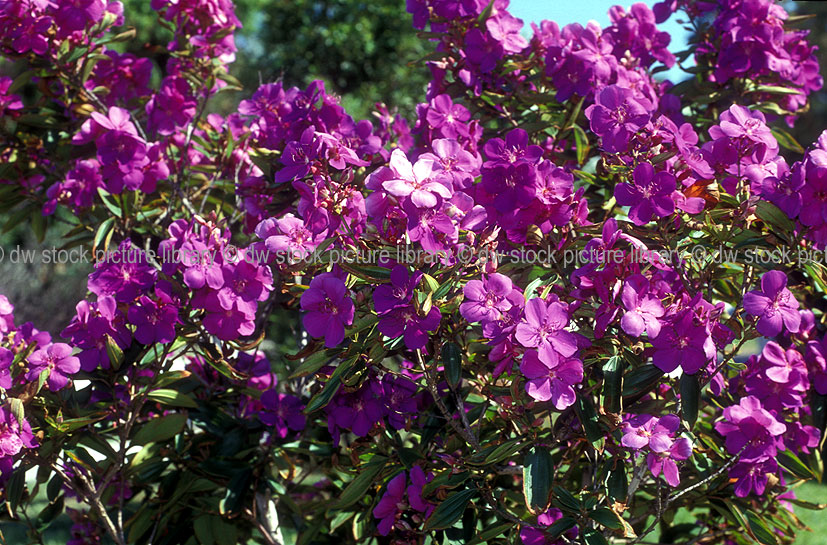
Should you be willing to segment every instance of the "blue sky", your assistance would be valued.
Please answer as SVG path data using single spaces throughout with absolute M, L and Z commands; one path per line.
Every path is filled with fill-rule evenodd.
M 539 22 L 545 19 L 557 22 L 561 27 L 567 24 L 576 22 L 584 24 L 593 19 L 603 28 L 609 25 L 608 12 L 609 8 L 614 5 L 621 5 L 626 9 L 637 0 L 511 0 L 508 10 L 513 15 L 522 19 L 527 28 L 531 22 Z M 666 23 L 659 25 L 660 29 L 669 32 L 672 38 L 669 49 L 674 53 L 684 50 L 688 39 L 688 33 L 676 22 L 677 16 L 673 16 Z M 667 75 L 674 82 L 683 80 L 686 76 L 677 69 L 667 71 Z M 644 0 L 644 3 L 651 7 L 657 0 Z

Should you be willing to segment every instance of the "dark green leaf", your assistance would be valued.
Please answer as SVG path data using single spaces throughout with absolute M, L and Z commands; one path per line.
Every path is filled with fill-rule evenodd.
M 137 445 L 142 445 L 153 442 L 161 442 L 172 438 L 181 433 L 189 417 L 185 414 L 168 414 L 168 415 L 157 417 L 144 424 L 133 437 L 133 443 Z
M 610 509 L 603 507 L 601 507 L 589 513 L 589 517 L 603 526 L 615 530 L 623 528 L 623 525 L 616 513 Z
M 590 530 L 585 533 L 584 537 L 586 545 L 608 545 L 608 543 L 604 536 L 599 531 L 595 530 Z
M 819 477 L 813 472 L 814 471 L 801 461 L 801 459 L 789 450 L 786 450 L 777 452 L 777 461 L 786 469 L 798 477 L 809 480 L 816 479 Z
M 456 388 L 461 381 L 462 367 L 462 358 L 460 348 L 455 342 L 448 342 L 443 345 L 442 350 L 442 361 L 447 382 L 451 388 Z
M 454 525 L 462 516 L 470 499 L 477 494 L 477 490 L 473 488 L 456 492 L 451 495 L 444 501 L 438 505 L 432 514 L 426 521 L 423 530 L 428 531 L 448 528 Z
M 680 381 L 681 403 L 681 416 L 687 424 L 688 429 L 692 430 L 698 417 L 700 401 L 701 389 L 698 376 L 684 373 L 681 377 Z
M 57 499 L 44 507 L 37 516 L 36 527 L 38 531 L 44 531 L 64 510 L 64 502 L 65 496 L 61 494 Z
M 789 132 L 779 128 L 772 128 L 771 131 L 773 135 L 781 146 L 785 148 L 796 152 L 803 155 L 806 151 L 804 149 Z
M 603 371 L 604 379 L 602 392 L 603 398 L 603 407 L 606 412 L 617 413 L 621 413 L 621 399 L 623 379 L 623 360 L 617 356 L 612 356 L 603 367 Z
M 189 395 L 179 391 L 171 389 L 158 389 L 151 392 L 147 395 L 147 399 L 166 405 L 190 408 L 197 408 L 198 405 L 194 399 Z
M 557 485 L 554 489 L 554 496 L 557 503 L 564 509 L 573 512 L 579 512 L 581 508 L 581 504 L 580 501 L 565 489 Z
M 352 480 L 344 490 L 335 504 L 334 507 L 338 509 L 343 509 L 352 505 L 364 497 L 367 491 L 373 483 L 375 478 L 384 468 L 387 460 L 383 457 L 375 457 L 372 461 L 365 465 L 357 477 Z
M 774 533 L 770 530 L 762 519 L 755 513 L 751 511 L 747 511 L 745 515 L 747 521 L 750 529 L 757 540 L 764 545 L 777 545 L 778 543 Z
M 767 201 L 762 201 L 757 202 L 755 212 L 756 216 L 765 222 L 786 232 L 792 232 L 795 228 L 795 224 L 786 214 L 773 204 Z
M 529 455 L 525 457 L 523 472 L 523 490 L 526 506 L 534 513 L 540 513 L 546 510 L 550 502 L 553 472 L 553 463 L 550 452 L 545 447 L 534 447 Z

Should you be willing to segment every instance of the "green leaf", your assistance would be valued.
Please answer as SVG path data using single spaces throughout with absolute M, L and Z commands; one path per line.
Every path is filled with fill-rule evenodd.
M 683 374 L 680 380 L 681 406 L 681 416 L 687 424 L 687 428 L 691 431 L 697 421 L 699 409 L 701 390 L 699 379 L 697 375 Z
M 567 516 L 564 516 L 548 527 L 547 532 L 553 540 L 561 536 L 562 534 L 575 526 L 577 522 L 575 518 Z
M 603 443 L 603 434 L 598 423 L 598 416 L 590 400 L 584 396 L 578 394 L 578 401 L 576 405 L 577 412 L 585 433 L 592 446 L 598 450 L 602 449 Z
M 791 232 L 795 230 L 795 224 L 786 214 L 773 204 L 767 201 L 762 200 L 756 204 L 755 215 L 765 222 L 780 229 L 784 232 Z
M 169 389 L 158 389 L 151 392 L 147 395 L 147 399 L 166 405 L 189 408 L 197 408 L 198 406 L 197 402 L 190 396 L 180 391 Z
M 124 359 L 124 354 L 122 350 L 112 337 L 107 334 L 106 337 L 107 342 L 106 347 L 107 354 L 111 365 L 114 370 L 118 370 L 120 367 Z
M 778 545 L 778 542 L 774 533 L 768 528 L 763 520 L 755 513 L 751 511 L 747 511 L 745 516 L 750 529 L 757 540 L 764 545 Z
M 547 448 L 537 446 L 533 448 L 531 453 L 525 457 L 523 472 L 523 492 L 526 505 L 532 513 L 540 513 L 546 510 L 550 502 L 553 471 L 553 462 L 550 453 Z
M 155 418 L 143 425 L 133 437 L 133 444 L 140 445 L 144 445 L 148 443 L 164 441 L 174 437 L 182 431 L 188 419 L 187 414 L 170 414 Z
M 603 367 L 603 372 L 604 378 L 602 391 L 603 399 L 603 407 L 606 412 L 615 413 L 620 413 L 622 404 L 621 399 L 623 379 L 623 360 L 617 356 L 612 356 Z
M 223 515 L 235 515 L 241 511 L 250 486 L 250 482 L 253 474 L 251 468 L 246 468 L 234 473 L 227 486 L 227 490 L 224 497 L 219 504 L 219 512 Z M 223 545 L 223 541 L 218 544 Z
M 17 422 L 19 426 L 22 426 L 25 419 L 24 416 L 24 408 L 23 404 L 21 400 L 17 398 L 10 398 L 9 401 L 11 411 Z
M 509 458 L 524 446 L 523 440 L 520 438 L 507 441 L 496 448 L 490 453 L 487 456 L 484 461 L 485 464 L 494 464 Z
M 47 486 L 47 498 L 50 502 L 54 502 L 61 492 L 63 484 L 63 479 L 58 475 L 54 475 L 50 480 Z
M 781 146 L 785 148 L 800 154 L 804 154 L 805 150 L 788 131 L 778 128 L 772 128 L 771 131 L 773 135 Z
M 579 512 L 581 508 L 581 504 L 580 501 L 565 489 L 557 485 L 554 489 L 554 497 L 559 506 L 566 510 L 573 512 Z
M 96 231 L 93 241 L 93 251 L 98 249 L 106 238 L 112 229 L 115 221 L 115 217 L 110 217 L 103 221 L 100 225 Z
M 603 526 L 615 530 L 622 529 L 623 525 L 616 513 L 610 509 L 603 507 L 601 507 L 589 513 L 589 517 Z
M 207 515 L 203 515 L 195 519 L 193 526 L 195 535 L 201 545 L 214 545 L 215 543 L 211 521 L 211 517 Z
M 36 527 L 38 531 L 44 531 L 64 510 L 64 502 L 65 496 L 61 494 L 57 499 L 44 507 L 37 516 L 36 523 Z
M 341 377 L 334 372 L 321 391 L 312 397 L 303 411 L 305 414 L 309 414 L 326 406 L 338 390 L 341 384 Z
M 26 467 L 22 466 L 15 469 L 6 485 L 5 490 L 6 500 L 7 500 L 12 514 L 15 514 L 21 500 L 25 486 L 25 477 Z
M 608 543 L 604 536 L 599 531 L 595 530 L 590 530 L 585 533 L 584 537 L 586 545 L 608 545 Z
M 212 527 L 215 540 L 217 544 L 234 544 L 238 543 L 238 530 L 235 525 L 218 516 L 212 516 Z
M 468 545 L 476 545 L 487 542 L 502 535 L 514 526 L 514 523 L 510 522 L 505 522 L 490 528 L 481 532 L 470 541 L 465 544 Z
M 664 373 L 659 369 L 653 365 L 648 364 L 632 370 L 624 376 L 623 389 L 624 404 L 628 406 L 636 401 L 648 393 L 658 384 Z
M 803 479 L 811 480 L 818 479 L 818 477 L 814 471 L 801 461 L 801 459 L 789 450 L 785 450 L 783 451 L 778 451 L 776 459 L 783 467 L 795 475 Z
M 349 507 L 364 497 L 367 491 L 373 483 L 375 478 L 385 467 L 387 459 L 383 457 L 374 457 L 369 463 L 364 466 L 359 475 L 348 484 L 334 505 L 335 508 L 342 509 Z
M 621 462 L 615 469 L 609 471 L 606 483 L 608 497 L 614 500 L 619 501 L 624 503 L 628 493 L 628 481 L 626 476 L 625 467 Z
M 571 126 L 575 136 L 577 161 L 579 165 L 584 165 L 587 159 L 590 149 L 588 137 L 584 130 L 578 125 Z
M 790 95 L 798 95 L 802 94 L 802 90 L 785 87 L 769 85 L 758 85 L 755 89 L 749 92 L 764 92 L 773 94 Z
M 460 347 L 454 341 L 443 344 L 441 353 L 445 376 L 448 384 L 452 389 L 456 388 L 459 384 L 461 380 L 462 368 L 462 359 Z
M 436 507 L 434 511 L 424 524 L 423 531 L 429 531 L 449 528 L 455 524 L 462 516 L 470 499 L 477 494 L 477 490 L 474 488 L 459 491 L 454 493 Z
M 104 190 L 99 188 L 98 190 L 99 196 L 106 207 L 115 217 L 122 218 L 123 216 L 123 212 L 120 207 L 116 204 L 109 198 L 110 194 Z
M 291 379 L 302 377 L 314 373 L 326 365 L 333 357 L 341 351 L 334 350 L 320 350 L 307 357 L 301 365 L 293 371 L 293 373 L 288 377 Z

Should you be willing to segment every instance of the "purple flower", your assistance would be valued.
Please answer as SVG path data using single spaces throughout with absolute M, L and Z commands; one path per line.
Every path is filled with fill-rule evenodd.
M 116 251 L 108 253 L 103 260 L 95 265 L 95 269 L 90 275 L 88 281 L 88 289 L 99 296 L 111 295 L 119 302 L 130 302 L 147 291 L 154 284 L 156 277 L 156 271 L 146 262 L 143 250 L 136 248 L 128 240 L 122 242 Z
M 551 401 L 558 410 L 562 410 L 574 404 L 576 400 L 576 394 L 573 386 L 580 383 L 583 378 L 583 369 L 582 362 L 577 359 L 562 359 L 547 343 L 536 350 L 527 350 L 519 368 L 527 379 L 526 392 L 534 399 L 540 401 Z
M 735 138 L 743 138 L 764 146 L 770 150 L 778 150 L 778 144 L 766 122 L 764 115 L 759 111 L 751 110 L 736 104 L 720 115 L 720 125 L 711 127 L 709 132 L 711 137 L 715 139 L 724 137 Z
M 49 374 L 46 383 L 49 390 L 57 391 L 65 387 L 69 381 L 68 375 L 72 375 L 80 371 L 80 362 L 78 358 L 72 355 L 72 346 L 62 343 L 55 343 L 36 350 L 28 359 L 29 370 L 26 375 L 27 380 L 36 381 L 43 370 L 48 370 Z
M 402 377 L 393 377 L 386 375 L 382 381 L 382 394 L 381 399 L 385 402 L 388 422 L 393 429 L 404 429 L 408 418 L 413 415 L 417 414 L 419 404 L 417 394 L 417 385 L 409 379 Z
M 628 217 L 637 225 L 644 225 L 650 221 L 653 215 L 657 217 L 663 217 L 671 215 L 675 209 L 675 203 L 671 196 L 676 187 L 676 179 L 672 174 L 662 171 L 655 174 L 653 166 L 649 163 L 641 163 L 635 169 L 633 173 L 634 184 L 620 183 L 615 188 L 615 196 L 619 205 L 624 206 L 631 206 Z
M 499 11 L 495 14 L 488 18 L 485 25 L 491 37 L 501 44 L 503 50 L 507 53 L 519 53 L 528 46 L 528 42 L 520 33 L 523 27 L 523 21 L 511 15 L 505 10 Z
M 679 469 L 676 462 L 688 459 L 692 452 L 692 446 L 690 441 L 686 438 L 677 438 L 671 445 L 667 451 L 656 451 L 647 455 L 647 465 L 654 476 L 658 477 L 662 472 L 667 483 L 673 487 L 677 487 L 680 483 Z
M 176 76 L 167 76 L 162 82 L 159 90 L 150 100 L 145 107 L 148 118 L 149 128 L 161 135 L 167 136 L 181 130 L 189 124 L 196 114 L 197 102 L 192 95 L 192 89 L 186 79 Z
M 14 353 L 6 348 L 0 347 L 0 388 L 9 389 L 12 387 L 11 367 L 14 359 Z
M 464 188 L 471 184 L 475 175 L 479 172 L 480 164 L 480 159 L 462 147 L 456 140 L 448 139 L 437 139 L 431 142 L 433 153 L 423 153 L 419 159 L 430 159 L 440 166 L 442 170 L 437 173 L 436 179 L 444 181 L 449 178 L 454 189 Z
M 649 288 L 649 281 L 639 273 L 628 278 L 624 284 L 621 296 L 621 300 L 627 311 L 621 320 L 621 327 L 627 334 L 637 337 L 641 336 L 644 331 L 652 338 L 657 337 L 661 329 L 661 325 L 659 320 L 664 314 L 663 306 L 658 298 L 648 294 Z
M 519 162 L 526 162 L 530 164 L 536 164 L 542 156 L 543 152 L 542 147 L 535 145 L 529 145 L 528 134 L 525 130 L 517 128 L 510 131 L 506 136 L 505 141 L 499 138 L 493 138 L 487 141 L 484 147 L 485 156 L 489 159 L 482 164 L 486 168 L 493 168 L 498 165 L 505 166 L 516 164 Z
M 426 115 L 427 122 L 434 128 L 439 129 L 442 135 L 447 138 L 456 138 L 459 136 L 469 137 L 467 123 L 471 116 L 470 112 L 465 107 L 460 104 L 454 104 L 449 95 L 445 94 L 440 94 L 432 99 Z
M 316 137 L 315 127 L 308 127 L 301 135 L 300 140 L 294 141 L 290 141 L 285 147 L 280 160 L 285 167 L 275 173 L 274 180 L 277 183 L 283 183 L 290 180 L 303 178 L 310 170 L 310 166 L 315 159 L 319 156 L 321 149 L 322 141 Z
M 651 342 L 655 350 L 653 357 L 653 364 L 666 373 L 674 371 L 679 365 L 686 374 L 694 374 L 706 366 L 708 362 L 714 359 L 716 352 L 715 344 L 706 327 L 695 323 L 694 317 L 691 312 L 686 312 L 678 319 L 674 319 L 663 326 L 660 333 Z
M 355 309 L 344 282 L 331 273 L 323 273 L 312 280 L 309 287 L 301 297 L 301 309 L 307 312 L 303 319 L 303 324 L 310 335 L 314 337 L 325 337 L 325 347 L 331 348 L 340 345 L 344 339 L 345 326 L 353 323 Z
M 776 457 L 778 447 L 784 449 L 779 437 L 786 432 L 786 426 L 780 422 L 769 412 L 763 408 L 759 399 L 753 396 L 746 396 L 741 398 L 739 404 L 725 408 L 723 414 L 725 420 L 714 425 L 717 432 L 725 437 L 725 445 L 730 454 L 734 455 L 741 452 L 740 460 L 747 462 L 759 462 Z
M 277 436 L 283 439 L 288 435 L 288 429 L 298 432 L 303 430 L 306 425 L 306 416 L 302 413 L 303 405 L 297 397 L 287 394 L 277 393 L 273 388 L 264 392 L 261 397 L 261 403 L 264 409 L 258 414 L 261 420 L 266 426 L 275 426 L 275 431 Z
M 508 298 L 514 289 L 510 278 L 498 273 L 494 273 L 481 280 L 471 280 L 465 285 L 463 292 L 465 300 L 460 306 L 460 313 L 471 323 L 499 320 L 504 312 L 510 309 L 512 305 Z
M 736 479 L 735 488 L 735 495 L 742 498 L 748 496 L 753 490 L 758 497 L 764 494 L 770 475 L 778 472 L 778 463 L 773 459 L 768 459 L 757 463 L 753 461 L 743 462 L 739 462 L 732 467 L 729 472 L 729 476 Z
M 537 192 L 537 172 L 533 165 L 522 162 L 516 165 L 506 164 L 498 164 L 491 168 L 487 167 L 483 169 L 481 186 L 489 193 L 495 196 L 493 207 L 498 211 L 504 213 L 510 212 L 517 208 L 525 208 L 531 203 Z
M 761 279 L 761 290 L 753 290 L 744 295 L 743 304 L 745 311 L 751 315 L 758 316 L 757 331 L 766 337 L 773 337 L 777 335 L 785 328 L 791 333 L 796 333 L 800 327 L 801 317 L 798 311 L 799 303 L 787 288 L 787 275 L 781 271 L 773 270 L 764 274 Z
M 390 166 L 396 177 L 383 182 L 382 186 L 390 194 L 402 198 L 410 196 L 410 200 L 416 207 L 425 208 L 434 208 L 438 202 L 438 197 L 445 199 L 451 199 L 452 191 L 447 187 L 433 178 L 438 166 L 433 160 L 420 158 L 413 167 L 402 150 L 396 149 L 391 153 Z
M 520 538 L 523 545 L 562 545 L 576 541 L 578 534 L 578 529 L 576 526 L 565 532 L 566 539 L 561 538 L 552 540 L 547 533 L 540 529 L 528 526 L 521 526 L 520 533 Z M 563 518 L 563 514 L 561 510 L 556 508 L 550 508 L 545 512 L 537 516 L 537 522 L 539 526 L 546 527 L 552 526 L 555 522 Z
M 203 323 L 207 331 L 222 340 L 233 340 L 241 336 L 251 335 L 255 330 L 254 316 L 247 313 L 245 309 L 240 309 L 236 301 L 231 308 L 227 309 L 219 302 L 217 294 L 211 293 L 204 299 L 203 306 L 207 313 L 203 319 Z
M 473 28 L 465 35 L 465 50 L 468 61 L 483 73 L 491 72 L 496 66 L 498 61 L 503 55 L 503 49 L 499 42 L 491 37 L 489 33 L 484 33 L 477 28 Z
M 13 312 L 14 308 L 6 296 L 0 294 L 0 334 L 4 334 L 14 328 L 14 319 Z
M 647 414 L 640 414 L 625 421 L 623 429 L 624 434 L 621 439 L 621 445 L 638 451 L 648 446 L 653 452 L 666 452 L 672 445 L 672 437 L 679 427 L 680 421 L 679 416 L 670 414 L 659 419 Z
M 24 419 L 20 423 L 15 415 L 5 406 L 0 407 L 0 456 L 5 457 L 10 457 L 16 455 L 24 448 L 34 448 L 37 446 L 29 423 Z
M 59 8 L 55 14 L 55 19 L 62 35 L 66 36 L 72 32 L 83 30 L 89 24 L 93 24 L 99 21 L 103 16 L 106 6 L 103 0 L 64 0 L 59 3 Z
M 107 348 L 108 344 L 108 336 L 112 338 L 121 349 L 126 349 L 132 342 L 132 333 L 126 328 L 126 321 L 123 315 L 117 308 L 117 304 L 113 296 L 102 296 L 94 304 L 83 300 L 76 305 L 76 315 L 68 326 L 61 333 L 62 337 L 71 339 L 73 345 L 83 350 L 78 355 L 82 370 L 89 372 L 93 371 L 100 366 L 107 370 L 110 364 Z
M 367 382 L 357 393 L 341 395 L 336 403 L 328 406 L 328 418 L 333 420 L 337 427 L 349 430 L 359 437 L 367 436 L 376 424 L 382 421 L 386 410 L 374 394 L 375 382 Z
M 385 493 L 378 503 L 373 512 L 374 517 L 379 520 L 377 528 L 381 535 L 386 536 L 390 533 L 396 521 L 397 515 L 400 514 L 400 506 L 403 502 L 406 489 L 406 473 L 403 471 L 391 480 L 388 484 Z
M 425 514 L 426 519 L 430 515 L 434 508 L 432 504 L 426 501 L 422 498 L 423 487 L 434 479 L 434 475 L 430 472 L 426 475 L 424 471 L 418 464 L 411 468 L 410 475 L 410 480 L 411 484 L 406 489 L 409 503 L 411 508 Z
M 241 260 L 234 264 L 224 264 L 221 268 L 223 279 L 223 285 L 217 293 L 218 300 L 222 308 L 230 310 L 235 306 L 249 315 L 255 315 L 257 308 L 257 301 L 264 301 L 272 289 L 272 273 L 268 267 L 258 265 L 245 260 Z
M 407 233 L 412 242 L 419 242 L 424 250 L 433 254 L 447 250 L 450 244 L 456 243 L 458 236 L 458 229 L 452 220 L 440 208 L 418 208 L 407 200 L 403 205 L 403 209 L 407 217 Z
M 585 112 L 590 121 L 590 125 L 593 132 L 601 137 L 602 146 L 605 151 L 611 153 L 621 153 L 626 151 L 631 136 L 639 130 L 648 122 L 650 117 L 648 105 L 635 98 L 631 90 L 615 85 L 608 85 L 597 96 L 595 104 L 588 107 Z
M 413 292 L 424 274 L 416 270 L 411 276 L 406 266 L 402 265 L 395 265 L 390 274 L 391 283 L 378 286 L 374 291 L 373 299 L 376 312 L 381 315 L 386 313 L 395 308 L 406 306 L 411 300 Z
M 564 329 L 569 324 L 569 318 L 566 306 L 558 301 L 547 303 L 542 298 L 533 298 L 526 303 L 525 310 L 525 321 L 516 326 L 515 338 L 524 346 L 530 348 L 539 348 L 546 346 L 553 348 L 557 353 L 566 358 L 573 356 L 577 349 L 577 340 L 574 334 Z
M 411 350 L 421 349 L 425 347 L 429 337 L 428 332 L 438 329 L 441 319 L 439 307 L 433 306 L 424 317 L 419 315 L 414 307 L 410 305 L 394 308 L 381 316 L 377 328 L 382 334 L 392 339 L 396 338 L 404 334 L 403 339 L 406 347 Z
M 827 337 L 823 337 L 820 342 L 814 341 L 809 341 L 806 348 L 805 357 L 809 372 L 809 377 L 812 384 L 817 393 L 821 395 L 827 395 Z
M 803 358 L 799 352 L 794 348 L 784 349 L 773 340 L 767 343 L 762 351 L 759 361 L 765 365 L 763 371 L 767 378 L 774 382 L 782 384 L 787 384 L 791 387 L 808 385 L 807 369 Z
M 175 340 L 175 324 L 179 322 L 178 315 L 178 308 L 173 304 L 161 300 L 155 301 L 146 296 L 141 296 L 136 305 L 130 305 L 127 316 L 130 323 L 136 326 L 135 339 L 145 345 L 151 345 L 155 343 L 167 343 Z

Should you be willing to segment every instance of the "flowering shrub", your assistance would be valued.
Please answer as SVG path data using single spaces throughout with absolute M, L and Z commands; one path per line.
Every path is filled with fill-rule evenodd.
M 827 292 L 827 133 L 806 151 L 782 128 L 807 111 L 807 96 L 822 86 L 812 47 L 771 0 L 674 1 L 611 8 L 609 28 L 541 22 L 528 40 L 503 0 L 408 0 L 414 25 L 437 49 L 423 61 L 433 77 L 412 121 L 378 103 L 375 121 L 353 120 L 319 81 L 303 90 L 265 83 L 226 118 L 208 111 L 211 97 L 239 89 L 226 68 L 236 55 L 232 31 L 239 26 L 230 0 L 152 0 L 159 22 L 175 33 L 164 68 L 112 48 L 132 35 L 119 1 L 8 0 L 0 5 L 0 48 L 22 71 L 2 81 L 1 209 L 10 213 L 9 226 L 28 219 L 37 236 L 68 223 L 66 248 L 83 248 L 96 258 L 84 299 L 58 339 L 15 318 L 13 302 L 0 295 L 0 471 L 6 515 L 27 526 L 32 543 L 64 511 L 72 519 L 71 544 L 337 543 L 640 543 L 718 543 L 789 543 L 802 526 L 793 507 L 818 508 L 795 498 L 794 485 L 823 475 L 821 455 L 827 408 L 827 321 L 821 301 Z M 697 38 L 686 52 L 669 52 L 670 36 L 655 27 L 681 9 L 692 19 Z M 678 62 L 691 76 L 678 84 L 654 76 Z

